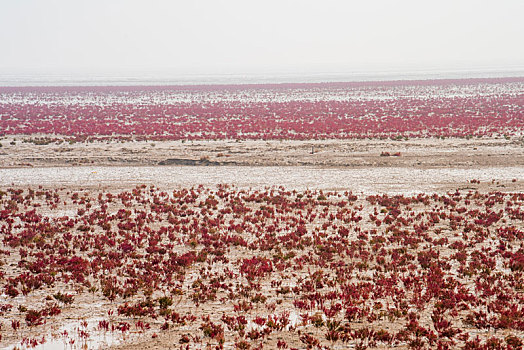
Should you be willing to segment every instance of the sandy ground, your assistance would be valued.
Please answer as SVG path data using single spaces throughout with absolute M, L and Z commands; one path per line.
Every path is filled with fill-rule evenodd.
M 129 190 L 139 184 L 151 185 L 170 192 L 174 189 L 197 187 L 201 185 L 212 188 L 222 184 L 231 184 L 240 189 L 261 189 L 280 186 L 301 191 L 310 189 L 329 191 L 350 191 L 356 194 L 398 194 L 411 195 L 421 193 L 442 193 L 453 192 L 457 189 L 464 190 L 519 192 L 524 186 L 524 166 L 503 167 L 449 168 L 372 167 L 353 168 L 341 167 L 287 166 L 91 166 L 75 167 L 13 168 L 0 169 L 0 187 L 17 187 L 24 188 L 42 186 L 49 188 L 68 188 L 75 191 L 81 188 L 93 190 Z
M 131 188 L 138 184 L 150 184 L 168 189 L 200 185 L 209 186 L 225 183 L 244 188 L 259 188 L 278 186 L 297 189 L 350 190 L 356 193 L 402 193 L 407 195 L 419 192 L 435 192 L 444 193 L 458 188 L 485 191 L 521 191 L 524 184 L 524 140 L 520 138 L 424 139 L 392 140 L 258 141 L 222 141 L 106 142 L 98 141 L 81 143 L 55 142 L 45 145 L 34 145 L 29 137 L 9 137 L 0 140 L 0 186 L 84 187 L 110 190 Z M 481 183 L 470 183 L 474 178 Z
M 191 141 L 134 142 L 99 141 L 76 143 L 63 142 L 59 144 L 36 145 L 29 141 L 30 137 L 4 137 L 0 142 L 0 168 L 19 167 L 76 166 L 82 165 L 127 166 L 180 165 L 233 165 L 256 166 L 295 166 L 348 167 L 414 167 L 418 168 L 439 167 L 473 167 L 512 166 L 524 165 L 524 139 L 519 137 L 507 138 L 436 139 L 380 140 L 325 140 L 303 141 Z M 396 152 L 400 152 L 400 156 L 393 156 Z

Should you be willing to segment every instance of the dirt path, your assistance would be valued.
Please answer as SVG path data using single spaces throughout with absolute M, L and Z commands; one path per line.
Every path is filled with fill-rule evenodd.
M 0 168 L 95 165 L 114 166 L 191 165 L 297 166 L 374 167 L 414 167 L 418 168 L 439 167 L 492 167 L 524 165 L 524 138 L 508 138 L 437 139 L 381 140 L 331 140 L 297 141 L 200 141 L 189 142 L 177 141 L 153 142 L 101 142 L 97 141 L 71 144 L 66 142 L 43 145 L 36 145 L 27 137 L 11 137 L 0 140 Z

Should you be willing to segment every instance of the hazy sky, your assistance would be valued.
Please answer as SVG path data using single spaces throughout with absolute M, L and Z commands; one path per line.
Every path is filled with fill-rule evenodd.
M 524 67 L 524 0 L 518 0 L 375 0 L 345 1 L 267 0 L 261 1 L 233 0 L 0 0 L 0 73 L 72 73 L 76 72 L 103 73 L 115 72 L 230 73 L 277 71 L 342 71 L 405 69 L 442 69 L 487 67 L 504 69 L 514 66 Z

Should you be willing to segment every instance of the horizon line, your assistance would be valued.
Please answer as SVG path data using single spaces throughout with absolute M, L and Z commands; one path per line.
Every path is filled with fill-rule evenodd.
M 437 78 L 433 77 L 426 79 L 402 79 L 368 80 L 328 81 L 306 82 L 258 82 L 236 83 L 200 83 L 162 84 L 107 84 L 95 85 L 97 84 L 59 85 L 54 84 L 46 85 L 0 85 L 0 93 L 20 91 L 43 90 L 57 91 L 82 90 L 86 91 L 93 90 L 120 90 L 124 91 L 128 90 L 162 90 L 166 89 L 181 90 L 201 90 L 240 89 L 247 88 L 262 89 L 321 87 L 340 87 L 379 86 L 424 85 L 439 85 L 458 84 L 463 85 L 485 83 L 513 83 L 524 82 L 524 74 L 519 76 L 479 77 Z

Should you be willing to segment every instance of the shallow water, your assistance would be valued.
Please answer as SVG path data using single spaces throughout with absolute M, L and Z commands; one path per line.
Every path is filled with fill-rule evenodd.
M 496 167 L 471 169 L 457 168 L 414 169 L 410 168 L 331 168 L 309 167 L 280 167 L 218 166 L 214 167 L 198 166 L 134 167 L 109 167 L 95 166 L 89 167 L 10 168 L 0 170 L 0 186 L 61 186 L 129 188 L 139 184 L 154 185 L 161 188 L 174 188 L 198 186 L 215 186 L 219 184 L 232 184 L 239 188 L 261 188 L 277 186 L 283 186 L 287 189 L 303 190 L 308 189 L 350 191 L 357 193 L 374 194 L 372 193 L 411 194 L 423 192 L 444 192 L 466 184 L 472 179 L 477 179 L 483 182 L 499 181 L 506 184 L 513 179 L 521 179 L 524 174 L 524 167 Z
M 26 344 L 13 344 L 0 348 L 4 350 L 18 349 L 23 350 L 27 349 L 42 350 L 62 350 L 98 349 L 104 349 L 118 344 L 126 340 L 135 338 L 139 334 L 129 332 L 126 336 L 119 331 L 112 332 L 110 331 L 102 331 L 96 328 L 96 323 L 102 319 L 87 319 L 87 327 L 82 326 L 80 321 L 69 322 L 61 326 L 58 331 L 44 335 L 45 341 L 42 341 L 42 336 L 38 337 L 39 344 L 35 346 L 30 346 Z M 87 332 L 87 337 L 81 335 L 81 331 Z

